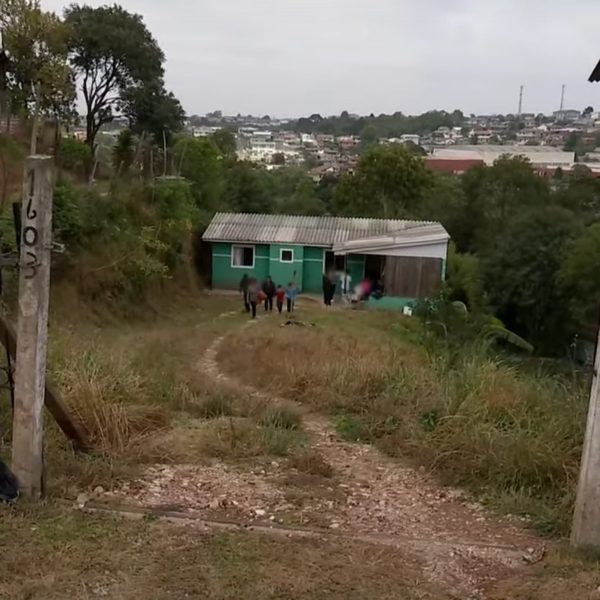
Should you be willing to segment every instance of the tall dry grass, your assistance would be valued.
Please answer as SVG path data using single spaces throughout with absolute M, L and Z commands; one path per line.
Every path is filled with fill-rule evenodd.
M 345 335 L 332 330 L 293 327 L 245 331 L 230 335 L 219 353 L 219 360 L 225 370 L 233 375 L 262 389 L 320 408 L 335 408 L 342 409 L 362 403 L 368 406 L 371 399 L 380 396 L 390 383 L 393 372 L 398 366 L 415 361 L 415 353 L 409 348 L 402 354 L 397 347 L 386 344 L 378 345 L 359 337 Z
M 581 449 L 587 396 L 584 386 L 558 377 L 525 373 L 489 353 L 487 346 L 475 344 L 452 352 L 442 347 L 427 354 L 399 340 L 392 331 L 380 331 L 378 336 L 365 336 L 348 331 L 321 329 L 264 328 L 249 335 L 237 335 L 228 346 L 237 348 L 234 353 L 223 351 L 220 357 L 228 371 L 245 380 L 327 411 L 342 412 L 347 416 L 338 422 L 340 434 L 376 443 L 389 454 L 412 457 L 437 473 L 445 482 L 469 486 L 484 499 L 508 511 L 530 514 L 540 529 L 552 533 L 564 531 L 569 520 Z

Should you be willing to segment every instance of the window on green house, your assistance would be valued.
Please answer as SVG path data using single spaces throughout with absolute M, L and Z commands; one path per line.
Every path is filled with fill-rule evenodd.
M 280 262 L 289 263 L 295 262 L 294 261 L 294 253 L 292 249 L 284 249 L 280 250 Z
M 242 268 L 253 268 L 255 261 L 255 250 L 254 246 L 236 246 L 232 246 L 231 263 L 231 267 Z

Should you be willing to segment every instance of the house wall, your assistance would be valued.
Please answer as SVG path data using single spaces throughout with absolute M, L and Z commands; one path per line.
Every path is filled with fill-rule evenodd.
M 244 274 L 256 278 L 260 281 L 264 280 L 269 273 L 270 262 L 269 259 L 269 245 L 253 244 L 245 244 L 255 246 L 255 261 L 254 268 L 232 267 L 231 262 L 232 243 L 212 243 L 212 287 L 218 289 L 238 289 L 239 283 Z
M 301 291 L 308 293 L 321 293 L 322 287 L 323 262 L 325 249 L 321 248 L 290 244 L 241 244 L 255 246 L 255 264 L 253 268 L 232 267 L 231 262 L 232 246 L 237 244 L 214 242 L 212 246 L 212 288 L 217 289 L 237 289 L 243 274 L 257 278 L 261 283 L 269 274 L 277 286 L 279 284 L 285 287 L 290 281 L 295 280 Z M 293 263 L 281 262 L 281 250 L 293 250 Z
M 303 283 L 304 261 L 304 246 L 289 244 L 271 244 L 269 256 L 269 274 L 276 285 L 281 285 L 285 287 L 290 281 L 295 281 L 300 290 L 304 289 Z M 293 263 L 281 262 L 281 250 L 291 250 L 293 253 Z
M 324 255 L 326 250 L 323 248 L 304 246 L 304 253 L 303 291 L 310 293 L 321 293 L 322 289 L 322 279 L 324 267 Z

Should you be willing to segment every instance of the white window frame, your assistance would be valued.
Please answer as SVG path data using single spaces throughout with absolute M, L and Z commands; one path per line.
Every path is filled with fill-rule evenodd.
M 286 264 L 290 264 L 294 263 L 295 256 L 294 253 L 294 249 L 290 248 L 281 248 L 280 251 L 280 262 Z M 286 252 L 291 252 L 291 260 L 283 260 L 283 253 Z
M 235 269 L 254 269 L 256 262 L 256 249 L 255 245 L 233 244 L 231 246 L 231 267 Z M 240 248 L 244 249 L 251 248 L 253 251 L 253 258 L 252 265 L 248 266 L 244 265 L 238 265 L 234 264 L 234 248 Z

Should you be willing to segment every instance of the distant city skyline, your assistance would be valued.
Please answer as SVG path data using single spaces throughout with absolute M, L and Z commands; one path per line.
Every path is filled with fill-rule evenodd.
M 551 113 L 559 108 L 562 84 L 566 85 L 565 108 L 583 109 L 587 104 L 600 109 L 600 86 L 587 83 L 587 77 L 600 57 L 600 45 L 595 26 L 600 20 L 600 4 L 591 0 L 574 0 L 567 5 L 559 0 L 489 0 L 485 2 L 474 0 L 371 0 L 257 0 L 195 1 L 123 0 L 119 3 L 126 9 L 140 14 L 166 54 L 166 84 L 179 98 L 188 114 L 203 114 L 219 109 L 225 114 L 250 114 L 292 118 L 311 114 L 334 115 L 344 110 L 362 115 L 397 112 L 416 115 L 431 110 L 461 110 L 466 114 L 517 113 L 519 86 L 524 84 L 523 113 Z M 62 13 L 69 0 L 41 0 L 44 9 Z M 95 7 L 107 2 L 88 0 Z

